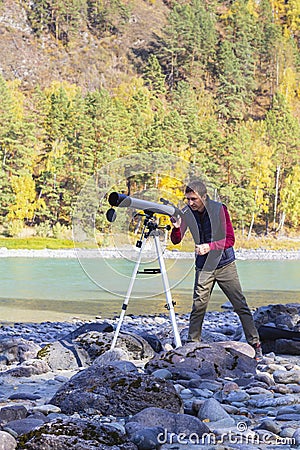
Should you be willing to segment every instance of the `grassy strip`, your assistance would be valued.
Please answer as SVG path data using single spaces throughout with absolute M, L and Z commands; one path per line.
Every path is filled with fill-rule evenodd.
M 33 237 L 28 238 L 0 238 L 0 248 L 5 247 L 8 249 L 28 249 L 32 250 L 53 249 L 71 249 L 75 247 L 79 248 L 94 248 L 97 246 L 91 244 L 83 243 L 84 242 L 74 244 L 73 240 L 63 239 L 47 238 Z
M 49 249 L 60 249 L 85 248 L 90 249 L 97 248 L 96 244 L 91 242 L 75 242 L 71 239 L 61 239 L 36 237 L 24 238 L 8 238 L 2 237 L 0 240 L 0 248 L 5 247 L 8 249 L 30 249 L 34 250 Z M 235 249 L 248 249 L 283 250 L 289 251 L 296 250 L 300 250 L 300 240 L 284 238 L 277 239 L 272 237 L 255 237 L 248 239 L 242 236 L 237 236 L 236 239 Z M 188 252 L 192 252 L 194 248 L 193 242 L 188 238 L 178 245 L 174 246 L 169 241 L 167 249 Z M 101 244 L 105 247 L 114 246 L 115 243 L 104 242 Z

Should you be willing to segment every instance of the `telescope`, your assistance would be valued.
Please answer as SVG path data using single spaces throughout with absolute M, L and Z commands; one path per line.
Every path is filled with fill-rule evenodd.
M 109 204 L 113 207 L 129 207 L 144 211 L 146 217 L 144 223 L 141 239 L 137 241 L 136 245 L 140 250 L 132 275 L 128 288 L 126 296 L 123 303 L 120 317 L 112 340 L 111 349 L 115 347 L 131 294 L 137 274 L 141 273 L 146 274 L 152 274 L 161 273 L 164 288 L 167 302 L 166 307 L 169 310 L 175 339 L 176 347 L 181 347 L 181 342 L 180 335 L 176 323 L 176 319 L 174 309 L 175 302 L 173 302 L 168 279 L 166 269 L 160 244 L 158 226 L 154 214 L 160 214 L 167 215 L 171 217 L 180 214 L 180 210 L 163 198 L 159 200 L 163 203 L 157 203 L 132 197 L 116 192 L 112 192 L 108 197 Z M 155 247 L 159 264 L 159 269 L 145 269 L 142 272 L 138 270 L 142 259 L 142 252 L 145 247 L 146 242 L 149 237 L 154 238 Z M 107 220 L 113 222 L 116 218 L 116 211 L 111 207 L 106 214 Z M 165 229 L 170 229 L 168 225 Z
M 161 198 L 162 203 L 157 203 L 139 199 L 115 192 L 112 192 L 109 196 L 108 200 L 110 205 L 116 207 L 129 207 L 144 211 L 146 214 L 153 215 L 154 213 L 167 215 L 171 217 L 180 214 L 180 210 L 171 204 L 166 200 Z M 108 221 L 113 222 L 116 218 L 115 209 L 111 208 L 107 211 L 106 216 Z

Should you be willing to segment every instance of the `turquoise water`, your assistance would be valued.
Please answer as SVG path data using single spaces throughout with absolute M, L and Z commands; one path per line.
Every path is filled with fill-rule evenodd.
M 18 258 L 0 258 L 1 287 L 0 302 L 0 322 L 63 320 L 70 320 L 75 317 L 89 319 L 98 316 L 105 318 L 119 315 L 135 263 L 121 259 L 87 259 L 83 260 L 50 258 Z M 248 299 L 249 306 L 256 307 L 272 303 L 300 303 L 300 279 L 299 275 L 300 261 L 296 260 L 274 261 L 258 261 L 236 261 L 243 289 Z M 164 306 L 166 302 L 160 274 L 150 275 L 138 274 L 129 303 L 127 314 L 147 314 L 168 313 Z M 173 299 L 176 303 L 175 312 L 186 313 L 190 311 L 194 273 L 193 260 L 165 260 Z M 210 310 L 221 310 L 221 305 L 228 301 L 219 289 L 215 287 L 209 307 Z M 157 262 L 141 265 L 140 269 L 158 267 Z

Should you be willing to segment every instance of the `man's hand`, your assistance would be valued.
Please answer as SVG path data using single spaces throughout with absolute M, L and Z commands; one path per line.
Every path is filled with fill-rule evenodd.
M 172 223 L 175 228 L 180 228 L 181 224 L 181 218 L 179 215 L 175 217 L 171 217 L 170 219 Z
M 210 250 L 210 248 L 209 244 L 199 244 L 201 245 L 196 245 L 195 248 L 195 253 L 199 255 L 203 255 L 207 254 Z

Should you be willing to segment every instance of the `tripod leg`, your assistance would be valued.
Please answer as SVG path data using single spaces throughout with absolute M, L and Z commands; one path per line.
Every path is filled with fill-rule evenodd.
M 125 314 L 129 301 L 130 297 L 138 271 L 142 256 L 142 252 L 147 239 L 148 238 L 144 238 L 140 250 L 132 275 L 129 286 L 128 287 L 127 293 L 122 306 L 122 309 L 118 322 L 114 335 L 110 349 L 114 349 L 120 330 Z
M 157 232 L 154 232 L 153 236 L 154 238 L 156 250 L 159 262 L 159 264 L 162 276 L 163 284 L 165 292 L 168 307 L 169 307 L 171 321 L 175 340 L 176 348 L 182 346 L 181 341 L 177 326 L 176 320 L 173 303 L 168 279 L 165 265 L 159 239 Z

